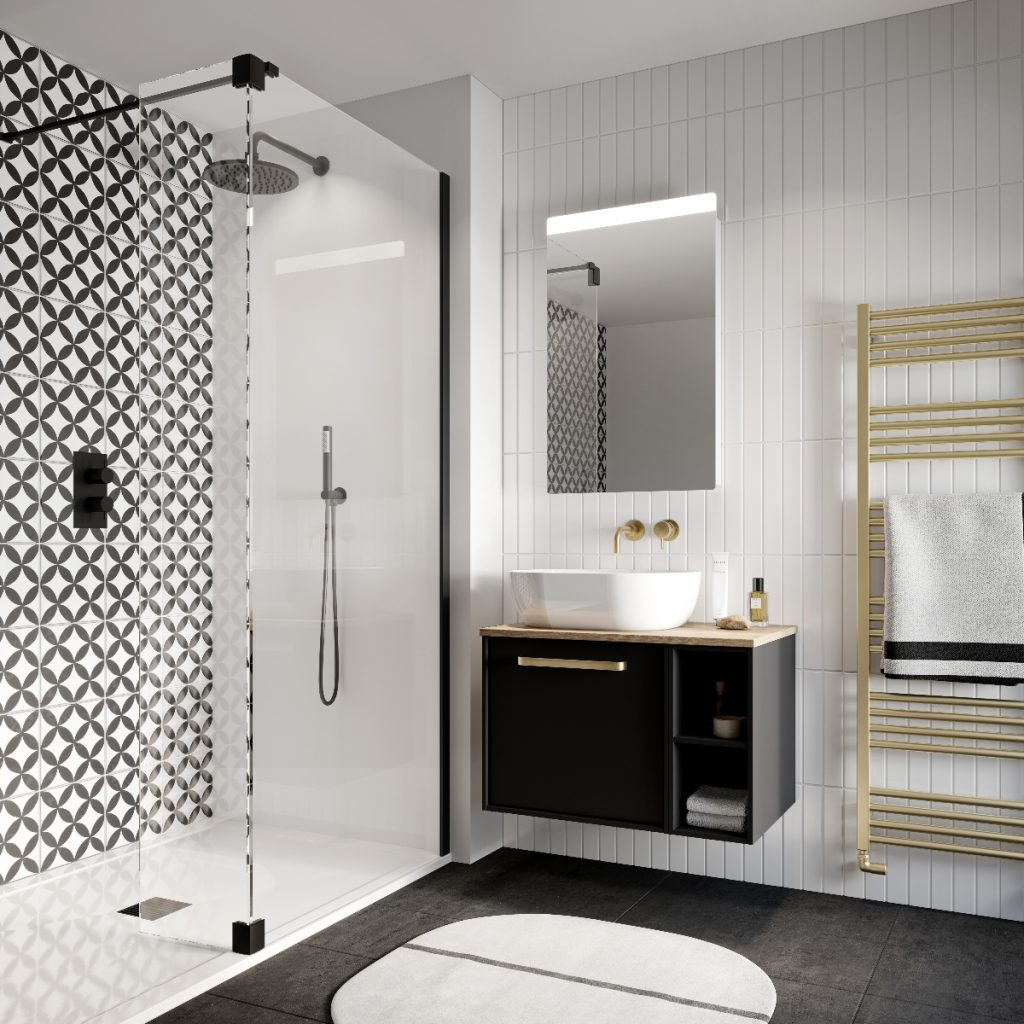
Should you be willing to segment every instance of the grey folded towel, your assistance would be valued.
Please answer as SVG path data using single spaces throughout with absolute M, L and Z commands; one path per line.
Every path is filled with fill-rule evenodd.
M 687 811 L 715 815 L 745 817 L 747 813 L 748 801 L 748 794 L 746 790 L 703 785 L 687 798 L 686 805 Z
M 936 495 L 902 495 L 890 497 L 885 504 L 885 605 L 882 670 L 888 677 L 1013 684 L 1024 678 L 1024 495 L 1009 492 L 993 494 Z
M 746 830 L 746 816 L 722 815 L 689 810 L 686 817 L 686 824 L 691 827 L 741 833 Z

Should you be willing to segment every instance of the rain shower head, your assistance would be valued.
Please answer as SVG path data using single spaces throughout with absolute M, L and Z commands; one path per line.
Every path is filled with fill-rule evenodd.
M 253 162 L 252 192 L 256 195 L 274 195 L 291 191 L 299 185 L 299 174 L 292 169 L 276 162 L 259 159 L 259 144 L 266 143 L 310 165 L 317 176 L 324 176 L 331 166 L 326 156 L 314 157 L 264 132 L 257 132 L 252 136 Z M 204 171 L 203 178 L 216 187 L 238 193 L 245 193 L 248 189 L 247 161 L 243 159 L 226 159 L 211 162 Z
M 257 195 L 268 195 L 284 193 L 295 189 L 300 181 L 296 171 L 277 163 L 261 160 L 256 160 L 253 169 L 253 193 Z M 246 161 L 242 159 L 212 161 L 207 167 L 203 175 L 204 179 L 218 188 L 237 193 L 245 193 L 248 188 L 248 178 Z

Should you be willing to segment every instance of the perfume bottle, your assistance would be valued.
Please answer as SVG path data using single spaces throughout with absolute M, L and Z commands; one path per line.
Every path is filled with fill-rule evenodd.
M 753 626 L 762 627 L 768 625 L 768 597 L 764 589 L 764 580 L 760 577 L 754 577 L 752 583 L 752 589 L 749 596 L 749 618 Z

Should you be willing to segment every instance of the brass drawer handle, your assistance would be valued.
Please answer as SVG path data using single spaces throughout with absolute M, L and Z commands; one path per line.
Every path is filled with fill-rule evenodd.
M 627 662 L 619 661 L 586 660 L 519 656 L 518 661 L 518 667 L 552 668 L 612 672 L 624 672 L 627 667 Z

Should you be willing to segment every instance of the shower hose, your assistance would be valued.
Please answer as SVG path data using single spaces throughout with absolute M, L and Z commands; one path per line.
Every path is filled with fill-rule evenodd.
M 322 703 L 326 706 L 331 706 L 338 697 L 340 676 L 340 645 L 339 632 L 335 513 L 336 501 L 329 499 L 324 502 L 324 555 L 319 649 L 319 692 Z M 330 589 L 333 605 L 332 619 L 334 652 L 333 659 L 333 688 L 328 698 L 325 688 L 324 654 L 327 625 L 328 589 Z

